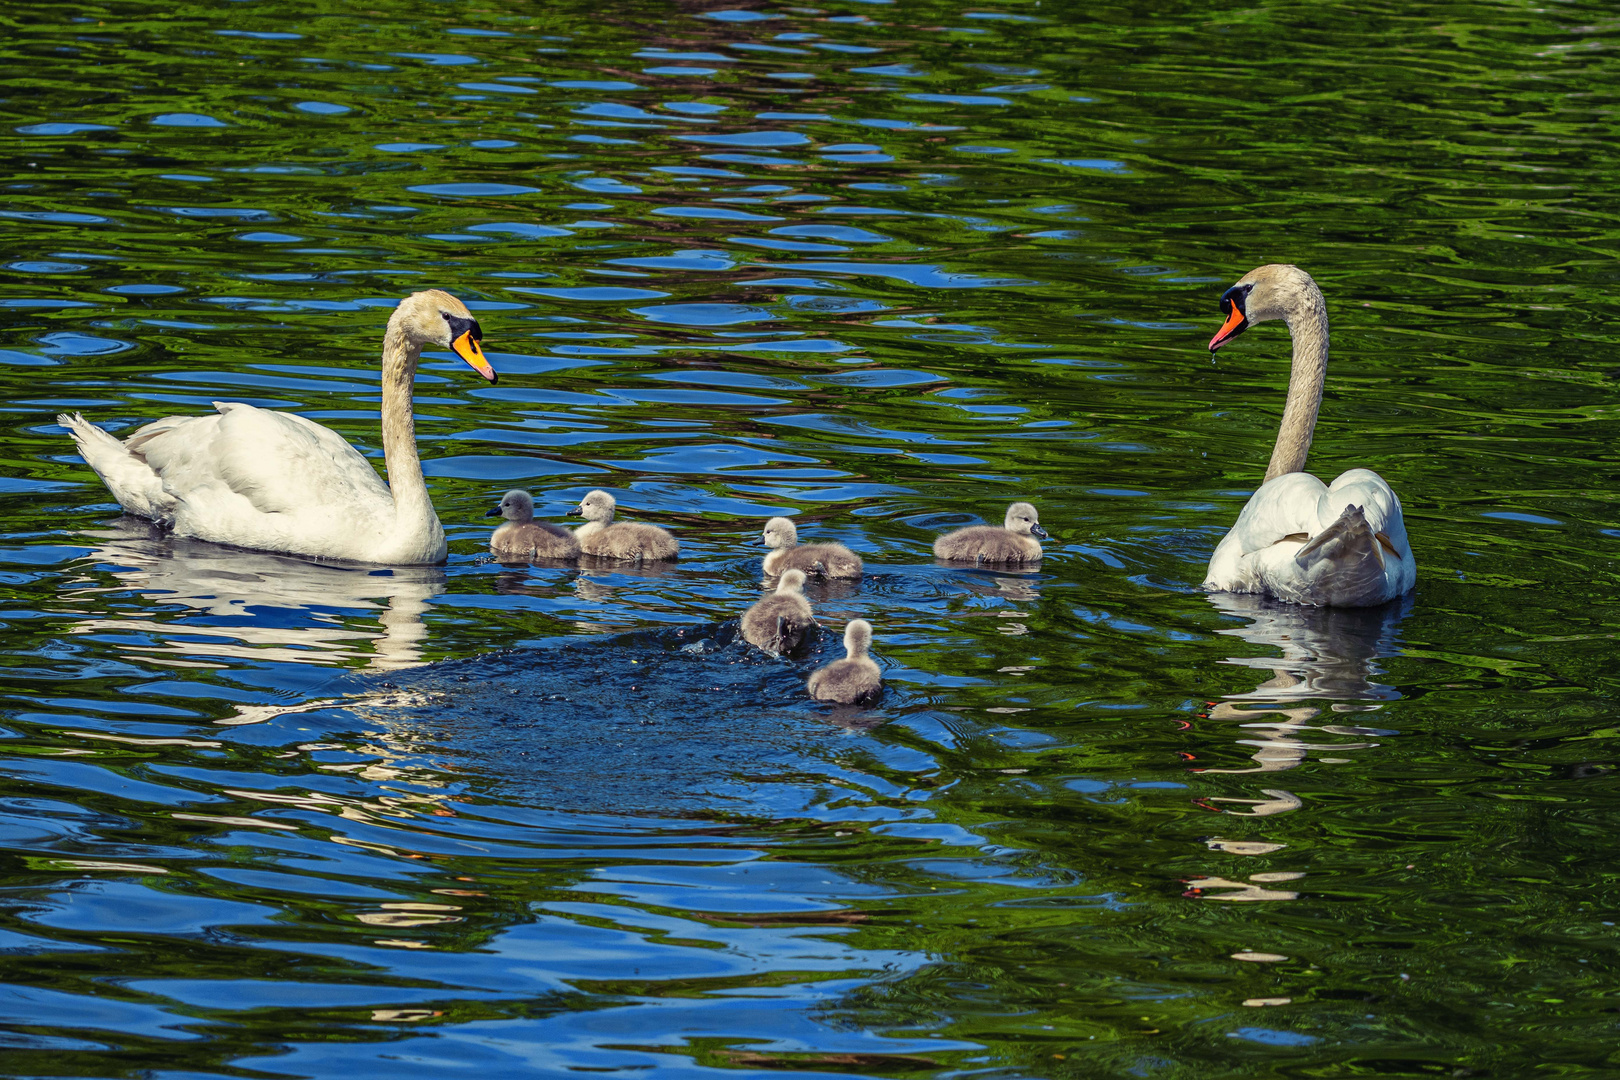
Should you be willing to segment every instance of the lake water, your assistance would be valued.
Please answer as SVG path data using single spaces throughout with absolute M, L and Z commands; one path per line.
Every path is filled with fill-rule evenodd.
M 1620 336 L 1616 20 L 1602 4 L 1119 5 L 1001 0 L 733 8 L 714 2 L 56 4 L 7 4 L 0 402 L 5 410 L 0 858 L 0 1073 L 25 1077 L 886 1076 L 1097 1077 L 1616 1076 L 1616 977 Z M 119 515 L 53 418 L 67 408 L 116 430 L 225 398 L 301 412 L 377 454 L 377 357 L 389 306 L 424 286 L 448 288 L 476 310 L 501 383 L 488 388 L 448 352 L 428 354 L 417 388 L 423 458 L 453 553 L 442 569 L 325 566 L 164 538 Z M 1312 468 L 1376 467 L 1402 495 L 1420 572 L 1415 596 L 1387 610 L 1318 612 L 1202 593 L 1206 559 L 1265 469 L 1287 379 L 1287 330 L 1263 325 L 1210 360 L 1223 289 L 1267 261 L 1301 264 L 1326 292 L 1336 343 Z M 520 485 L 553 521 L 593 486 L 681 536 L 674 567 L 509 567 L 488 561 L 486 507 Z M 776 660 L 732 642 L 732 620 L 760 594 L 759 527 L 776 513 L 864 555 L 859 585 L 810 589 L 825 631 L 807 660 Z M 1031 498 L 1053 536 L 1040 570 L 1013 575 L 935 565 L 932 538 Z M 872 711 L 812 704 L 802 681 L 852 616 L 872 620 L 889 693 Z

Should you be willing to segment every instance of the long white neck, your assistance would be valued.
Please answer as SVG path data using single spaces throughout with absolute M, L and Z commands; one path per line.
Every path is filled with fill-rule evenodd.
M 1273 452 L 1264 479 L 1268 481 L 1278 476 L 1304 469 L 1319 411 L 1329 354 L 1329 330 L 1325 303 L 1319 290 L 1312 286 L 1299 310 L 1287 318 L 1293 344 L 1293 355 L 1286 404 Z
M 416 446 L 413 410 L 414 379 L 420 355 L 420 346 L 411 342 L 402 331 L 390 326 L 385 337 L 382 365 L 381 429 L 386 471 L 399 526 L 403 528 L 424 527 L 430 530 L 439 525 L 430 501 Z

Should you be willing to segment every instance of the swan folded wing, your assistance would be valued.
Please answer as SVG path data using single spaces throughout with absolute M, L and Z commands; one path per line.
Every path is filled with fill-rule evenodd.
M 1371 532 L 1380 538 L 1387 550 L 1403 559 L 1410 559 L 1411 555 L 1399 498 L 1387 482 L 1374 471 L 1367 469 L 1354 469 L 1341 474 L 1323 493 L 1317 513 L 1324 527 L 1340 519 L 1346 508 L 1353 505 L 1361 507 Z
M 258 513 L 305 513 L 326 508 L 351 513 L 380 499 L 391 502 L 388 491 L 369 462 L 333 431 L 298 416 L 261 409 L 241 403 L 215 403 L 219 415 L 187 418 L 166 428 L 163 420 L 140 430 L 129 442 L 162 478 L 166 488 L 199 510 L 198 501 L 242 498 Z
M 1321 506 L 1328 489 L 1316 477 L 1306 473 L 1290 473 L 1275 478 L 1262 485 L 1251 497 L 1222 545 L 1235 540 L 1238 555 L 1246 555 L 1269 548 L 1281 541 L 1303 533 L 1308 538 L 1333 520 L 1336 514 L 1322 520 Z

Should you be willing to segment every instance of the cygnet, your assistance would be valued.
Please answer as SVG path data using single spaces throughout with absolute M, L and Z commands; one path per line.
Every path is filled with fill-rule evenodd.
M 934 555 L 941 559 L 979 563 L 1019 564 L 1039 561 L 1043 554 L 1038 540 L 1047 538 L 1048 534 L 1040 526 L 1035 508 L 1027 502 L 1015 502 L 1007 510 L 1004 527 L 974 526 L 954 531 L 938 538 L 934 545 Z
M 762 533 L 763 544 L 770 549 L 763 561 L 764 574 L 776 576 L 789 569 L 799 569 L 807 574 L 831 578 L 859 578 L 864 570 L 862 560 L 845 546 L 835 543 L 798 544 L 797 531 L 793 521 L 784 517 L 774 517 L 767 522 Z
M 744 638 L 753 645 L 774 653 L 787 653 L 797 648 L 814 619 L 811 607 L 803 593 L 806 578 L 801 570 L 788 570 L 782 576 L 774 594 L 754 604 L 742 615 L 741 626 Z
M 561 527 L 533 520 L 533 500 L 530 494 L 521 490 L 513 490 L 506 493 L 500 503 L 485 513 L 485 517 L 503 517 L 507 520 L 493 532 L 490 542 L 491 551 L 498 555 L 509 555 L 521 558 L 572 559 L 580 553 L 580 546 L 571 531 Z
M 584 516 L 586 523 L 575 530 L 574 535 L 582 553 L 627 561 L 675 560 L 679 553 L 679 542 L 663 528 L 643 523 L 613 522 L 617 500 L 606 491 L 594 490 L 587 494 L 576 509 L 569 513 Z
M 845 704 L 867 705 L 877 700 L 882 691 L 881 670 L 868 654 L 872 638 L 872 627 L 866 620 L 856 619 L 848 623 L 844 637 L 847 658 L 834 661 L 812 673 L 807 684 L 810 695 L 817 700 Z

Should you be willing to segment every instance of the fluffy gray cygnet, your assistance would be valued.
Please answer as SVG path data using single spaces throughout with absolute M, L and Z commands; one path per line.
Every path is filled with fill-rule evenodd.
M 846 658 L 834 661 L 812 673 L 807 685 L 810 695 L 817 700 L 845 704 L 871 704 L 882 694 L 881 670 L 868 654 L 872 638 L 872 627 L 866 620 L 856 619 L 848 623 L 844 638 Z
M 789 518 L 775 517 L 767 522 L 762 533 L 763 544 L 770 549 L 763 561 L 764 574 L 777 576 L 789 569 L 798 569 L 809 575 L 817 575 L 829 578 L 859 578 L 864 570 L 862 560 L 845 546 L 836 543 L 798 544 L 796 525 Z
M 981 563 L 1016 564 L 1037 562 L 1042 558 L 1042 550 L 1038 540 L 1047 538 L 1048 534 L 1040 526 L 1035 508 L 1027 502 L 1015 502 L 1007 510 L 1004 527 L 974 526 L 957 530 L 939 537 L 934 543 L 934 555 L 940 559 Z
M 614 522 L 616 499 L 606 491 L 594 490 L 586 495 L 578 507 L 569 513 L 583 516 L 587 521 L 573 533 L 582 553 L 626 561 L 656 561 L 677 559 L 679 552 L 679 542 L 667 531 L 657 526 L 642 523 Z
M 742 633 L 746 641 L 762 649 L 779 654 L 794 651 L 802 641 L 806 632 L 814 623 L 813 611 L 803 593 L 806 578 L 801 570 L 788 570 L 783 574 L 774 594 L 756 603 L 745 612 L 741 620 Z
M 573 534 L 565 528 L 533 520 L 533 500 L 530 494 L 521 490 L 513 490 L 506 493 L 500 503 L 485 513 L 485 517 L 503 517 L 507 520 L 495 530 L 490 541 L 491 551 L 498 555 L 508 555 L 524 558 L 571 559 L 579 554 L 580 546 Z

